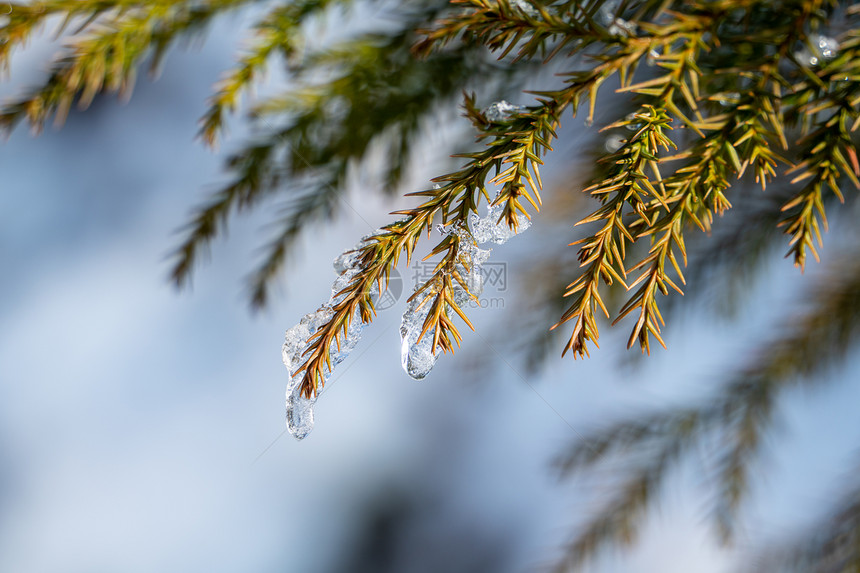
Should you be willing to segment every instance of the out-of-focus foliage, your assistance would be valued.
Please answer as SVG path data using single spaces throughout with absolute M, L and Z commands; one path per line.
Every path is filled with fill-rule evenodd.
M 374 285 L 384 285 L 400 260 L 412 258 L 419 240 L 439 223 L 454 230 L 429 249 L 438 260 L 432 275 L 412 294 L 430 308 L 421 335 L 432 337 L 434 351 L 453 351 L 461 339 L 457 321 L 471 325 L 454 292 L 469 288 L 461 273 L 472 217 L 484 202 L 501 207 L 499 221 L 515 231 L 542 206 L 540 169 L 564 121 L 586 109 L 586 123 L 610 116 L 604 127 L 617 137 L 580 188 L 590 200 L 567 201 L 555 215 L 566 217 L 568 254 L 535 261 L 534 276 L 541 276 L 540 327 L 521 346 L 536 365 L 556 340 L 548 327 L 566 331 L 563 353 L 586 357 L 604 317 L 632 322 L 628 344 L 649 353 L 652 339 L 663 345 L 665 297 L 686 287 L 686 277 L 712 276 L 728 287 L 739 273 L 754 274 L 770 247 L 781 242 L 799 268 L 818 255 L 829 212 L 853 200 L 860 172 L 855 140 L 860 118 L 860 11 L 852 2 L 833 0 L 455 0 L 451 2 L 316 0 L 269 2 L 226 0 L 133 2 L 126 0 L 56 0 L 12 4 L 0 21 L 0 64 L 7 68 L 10 56 L 45 25 L 56 26 L 65 46 L 42 83 L 0 109 L 0 126 L 8 133 L 23 120 L 38 132 L 50 118 L 60 125 L 74 103 L 83 109 L 101 92 L 130 93 L 139 66 L 158 67 L 171 45 L 242 8 L 257 6 L 259 14 L 249 45 L 217 86 L 201 121 L 200 138 L 212 148 L 223 138 L 228 117 L 271 64 L 282 66 L 290 79 L 287 88 L 248 107 L 255 130 L 252 139 L 226 159 L 232 179 L 193 213 L 173 259 L 172 280 L 185 285 L 207 244 L 225 232 L 230 217 L 274 197 L 284 200 L 274 236 L 248 282 L 252 305 L 264 305 L 294 241 L 311 223 L 334 216 L 351 173 L 369 166 L 374 149 L 384 151 L 379 186 L 396 192 L 413 158 L 413 144 L 427 134 L 439 110 L 461 104 L 481 146 L 459 155 L 460 168 L 436 178 L 434 187 L 414 192 L 415 205 L 361 243 L 356 277 L 339 295 L 330 320 L 315 333 L 302 364 L 304 394 L 309 397 L 323 389 L 332 347 L 342 341 L 354 319 L 369 322 L 374 318 Z M 575 445 L 558 460 L 565 474 L 634 452 L 626 480 L 610 503 L 575 534 L 557 568 L 572 571 L 607 544 L 631 542 L 669 472 L 693 446 L 717 436 L 715 523 L 723 540 L 732 538 L 736 512 L 747 491 L 749 470 L 770 425 L 776 399 L 786 388 L 815 382 L 824 369 L 840 361 L 855 342 L 860 316 L 860 245 L 845 244 L 843 258 L 827 264 L 809 290 L 803 315 L 779 328 L 754 359 L 707 402 L 612 426 Z M 791 550 L 790 562 L 808 571 L 852 571 L 860 569 L 856 494 L 812 540 Z M 369 31 L 347 31 L 326 42 L 309 42 L 308 29 L 322 19 L 347 22 L 371 8 L 383 23 Z M 528 86 L 534 103 L 499 115 L 485 106 Z M 562 79 L 546 80 L 548 68 Z

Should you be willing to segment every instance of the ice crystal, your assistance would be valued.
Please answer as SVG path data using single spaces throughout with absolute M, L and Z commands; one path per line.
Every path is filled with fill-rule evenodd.
M 401 363 L 403 368 L 410 377 L 419 380 L 427 376 L 434 366 L 437 358 L 433 351 L 433 342 L 434 330 L 429 330 L 421 336 L 425 321 L 429 313 L 433 297 L 436 293 L 430 287 L 421 293 L 413 295 L 402 318 L 400 330 L 401 338 Z M 482 264 L 488 257 L 491 250 L 479 248 L 471 233 L 464 227 L 444 227 L 440 225 L 437 229 L 443 234 L 453 234 L 459 237 L 458 257 L 455 267 L 457 276 L 452 279 L 453 300 L 458 306 L 462 306 L 481 294 L 484 282 Z
M 635 23 L 617 17 L 608 28 L 608 33 L 613 36 L 620 37 L 628 37 L 635 34 L 637 27 Z
M 636 31 L 636 24 L 615 16 L 618 9 L 618 0 L 608 0 L 601 4 L 596 16 L 598 21 L 606 27 L 609 34 L 613 36 L 621 37 L 625 37 L 634 35 Z
M 625 128 L 630 131 L 637 131 L 645 125 L 640 121 L 639 122 L 635 112 L 626 115 L 624 120 L 628 120 L 630 123 L 626 124 Z
M 489 122 L 496 123 L 508 120 L 512 114 L 517 113 L 525 108 L 522 106 L 514 105 L 504 100 L 502 100 L 492 104 L 483 110 L 482 112 L 484 116 Z
M 470 231 L 462 227 L 453 228 L 441 229 L 444 234 L 455 234 L 460 237 L 458 259 L 456 266 L 456 271 L 465 286 L 455 279 L 453 288 L 454 292 L 454 301 L 459 307 L 483 293 L 484 281 L 483 264 L 489 256 L 491 249 L 482 249 L 477 245 L 478 241 Z
M 518 230 L 514 232 L 503 218 L 500 222 L 504 208 L 503 204 L 498 204 L 489 206 L 487 216 L 481 217 L 476 214 L 471 214 L 470 221 L 473 237 L 478 244 L 483 244 L 492 242 L 498 244 L 502 244 L 506 242 L 511 238 L 529 228 L 531 221 L 523 216 L 518 217 Z

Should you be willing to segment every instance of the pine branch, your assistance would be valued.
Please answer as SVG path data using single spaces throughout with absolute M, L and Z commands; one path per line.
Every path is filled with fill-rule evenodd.
M 17 6 L 13 9 L 11 22 L 0 31 L 0 38 L 8 38 L 16 44 L 22 43 L 47 13 L 65 13 L 69 22 L 77 16 L 88 14 L 89 18 L 70 39 L 70 46 L 53 64 L 49 77 L 44 84 L 23 97 L 0 108 L 0 129 L 9 134 L 21 120 L 26 119 L 35 131 L 40 131 L 52 114 L 57 125 L 63 123 L 72 104 L 76 101 L 81 108 L 86 108 L 97 94 L 106 91 L 128 96 L 133 85 L 138 64 L 148 55 L 152 55 L 152 70 L 157 67 L 168 46 L 179 37 L 197 31 L 218 14 L 247 4 L 250 0 L 211 0 L 207 2 L 156 2 L 147 4 L 123 2 L 61 2 L 49 3 L 43 14 L 37 4 L 16 14 Z M 0 61 L 7 62 L 8 52 L 0 52 Z
M 178 287 L 188 283 L 199 255 L 218 234 L 225 231 L 230 215 L 256 205 L 265 198 L 281 192 L 280 183 L 297 180 L 296 189 L 312 188 L 317 199 L 295 199 L 288 215 L 284 217 L 257 270 L 251 274 L 248 285 L 254 309 L 265 305 L 270 284 L 283 266 L 295 237 L 310 224 L 333 216 L 340 211 L 337 198 L 342 195 L 350 170 L 363 161 L 371 147 L 380 144 L 389 150 L 386 179 L 393 190 L 410 155 L 410 141 L 425 129 L 425 120 L 440 103 L 452 101 L 468 78 L 486 78 L 490 86 L 494 77 L 511 79 L 520 69 L 513 69 L 503 73 L 489 65 L 473 47 L 464 47 L 419 60 L 407 56 L 414 41 L 415 22 L 406 22 L 401 31 L 388 35 L 366 35 L 310 56 L 296 70 L 298 87 L 285 94 L 266 99 L 251 110 L 258 123 L 268 126 L 288 124 L 280 129 L 269 128 L 263 138 L 231 157 L 227 164 L 235 174 L 234 181 L 219 192 L 215 200 L 197 210 L 186 230 L 186 237 L 175 252 L 176 261 L 170 277 Z M 302 73 L 329 69 L 332 79 L 311 86 Z M 292 189 L 291 195 L 303 193 Z
M 617 503 L 596 516 L 566 550 L 570 566 L 581 563 L 610 541 L 629 537 L 648 500 L 657 495 L 660 481 L 669 464 L 678 462 L 678 452 L 687 451 L 709 435 L 716 435 L 725 447 L 717 461 L 716 480 L 718 485 L 715 521 L 724 539 L 731 538 L 736 511 L 748 490 L 749 465 L 758 457 L 765 434 L 773 424 L 774 409 L 779 395 L 795 386 L 817 384 L 826 370 L 841 361 L 860 339 L 860 261 L 856 248 L 830 264 L 824 276 L 810 290 L 808 310 L 799 318 L 791 319 L 778 331 L 785 334 L 761 346 L 748 366 L 736 373 L 717 395 L 694 407 L 685 407 L 651 415 L 638 420 L 620 422 L 585 437 L 557 459 L 556 464 L 564 475 L 587 469 L 612 456 L 623 456 L 653 448 L 662 453 L 649 458 L 653 463 L 621 489 Z
M 799 173 L 791 182 L 809 180 L 801 191 L 781 208 L 788 214 L 779 224 L 791 238 L 788 255 L 792 256 L 796 266 L 804 267 L 808 250 L 819 261 L 816 244 L 822 245 L 821 231 L 827 229 L 827 221 L 823 203 L 823 194 L 826 188 L 844 203 L 839 181 L 843 174 L 859 189 L 860 165 L 857 158 L 857 152 L 849 133 L 851 126 L 858 118 L 857 110 L 842 108 L 835 113 L 818 129 L 806 137 L 803 155 L 805 159 L 790 171 Z
M 431 229 L 433 217 L 439 212 L 444 224 L 468 226 L 468 214 L 476 212 L 481 195 L 487 196 L 485 187 L 491 167 L 497 175 L 491 182 L 503 185 L 496 202 L 504 205 L 502 215 L 511 229 L 517 231 L 519 216 L 528 216 L 519 198 L 524 198 L 535 210 L 539 208 L 539 155 L 548 149 L 562 111 L 569 107 L 575 112 L 585 95 L 590 101 L 589 119 L 593 116 L 597 92 L 604 81 L 618 72 L 623 80 L 630 77 L 635 66 L 649 48 L 651 40 L 629 39 L 615 55 L 601 57 L 602 62 L 589 72 L 571 72 L 565 89 L 549 92 L 538 92 L 540 105 L 515 114 L 509 121 L 494 124 L 477 115 L 467 99 L 467 107 L 473 123 L 485 127 L 481 138 L 494 137 L 484 152 L 463 155 L 470 160 L 463 170 L 437 178 L 445 187 L 412 194 L 429 198 L 421 207 L 396 213 L 407 217 L 403 222 L 384 228 L 385 232 L 370 239 L 382 242 L 375 257 L 370 254 L 371 245 L 364 247 L 358 277 L 349 288 L 331 320 L 317 330 L 305 354 L 307 359 L 296 372 L 305 372 L 301 390 L 306 397 L 317 394 L 324 383 L 326 373 L 330 371 L 329 350 L 346 332 L 350 318 L 359 314 L 364 322 L 370 322 L 374 310 L 365 289 L 388 274 L 400 250 L 407 250 L 407 261 L 420 234 Z M 450 344 L 436 342 L 461 339 L 453 323 L 441 318 L 448 316 L 447 309 L 458 310 L 449 304 L 453 294 L 443 289 L 433 293 L 431 308 L 435 310 L 425 321 L 423 332 L 434 332 L 434 350 L 454 350 Z M 459 252 L 452 248 L 437 268 L 454 268 Z M 674 27 L 661 41 L 668 42 L 679 33 Z
M 613 498 L 598 514 L 595 518 L 590 520 L 585 526 L 564 549 L 563 554 L 553 569 L 553 573 L 562 573 L 579 568 L 600 551 L 610 545 L 627 546 L 634 542 L 641 522 L 646 515 L 649 507 L 654 504 L 666 479 L 670 469 L 690 447 L 689 439 L 682 433 L 673 435 L 655 446 L 657 451 L 648 456 L 648 460 L 637 467 L 625 470 L 626 479 Z
M 296 64 L 305 40 L 302 27 L 310 17 L 323 13 L 332 6 L 343 4 L 351 4 L 351 0 L 301 0 L 282 4 L 271 9 L 254 27 L 254 44 L 239 59 L 236 66 L 217 84 L 215 94 L 210 98 L 209 108 L 200 120 L 201 126 L 199 135 L 208 146 L 215 147 L 224 127 L 225 114 L 236 110 L 242 92 L 249 90 L 264 72 L 271 57 L 278 53 L 288 62 Z
M 663 133 L 671 120 L 664 111 L 653 108 L 643 110 L 632 118 L 624 120 L 618 125 L 629 125 L 639 121 L 642 126 L 619 150 L 605 159 L 611 166 L 607 179 L 597 183 L 585 190 L 603 201 L 602 207 L 578 223 L 602 222 L 603 226 L 597 233 L 574 243 L 583 245 L 579 251 L 580 266 L 586 268 L 578 279 L 569 285 L 565 295 L 575 297 L 554 328 L 574 319 L 573 332 L 563 352 L 571 350 L 575 357 L 588 355 L 587 342 L 597 342 L 598 332 L 595 315 L 599 307 L 608 317 L 609 313 L 599 294 L 598 287 L 601 280 L 609 286 L 616 280 L 624 286 L 626 275 L 623 262 L 627 243 L 633 243 L 635 239 L 624 219 L 626 206 L 636 216 L 643 217 L 648 198 L 665 200 L 645 172 L 646 168 L 656 169 L 658 147 L 668 148 L 674 145 Z
M 474 121 L 484 123 L 493 139 L 483 152 L 462 155 L 469 160 L 462 170 L 436 178 L 441 187 L 411 194 L 426 199 L 416 208 L 396 212 L 406 218 L 386 227 L 368 239 L 361 252 L 358 275 L 345 291 L 342 300 L 335 306 L 332 319 L 316 331 L 305 354 L 307 358 L 294 374 L 305 372 L 302 384 L 303 395 L 309 397 L 319 392 L 331 367 L 328 360 L 329 350 L 345 334 L 352 316 L 360 316 L 364 323 L 371 322 L 374 311 L 368 289 L 375 283 L 382 287 L 386 285 L 392 268 L 397 264 L 401 252 L 406 254 L 407 264 L 422 233 L 429 233 L 436 217 L 441 217 L 442 224 L 468 226 L 468 215 L 476 212 L 481 196 L 487 196 L 485 186 L 493 170 L 503 187 L 497 202 L 504 202 L 503 216 L 514 231 L 526 212 L 520 201 L 521 196 L 537 209 L 539 179 L 529 171 L 536 173 L 542 148 L 548 148 L 560 112 L 581 94 L 582 86 L 577 85 L 560 92 L 557 98 L 541 100 L 541 105 L 518 114 L 505 125 L 493 125 L 485 118 L 473 117 Z M 454 301 L 452 275 L 461 257 L 458 240 L 449 233 L 432 251 L 436 254 L 445 253 L 433 276 L 419 291 L 428 293 L 425 302 L 431 310 L 422 328 L 422 335 L 433 332 L 433 350 L 453 351 L 453 344 L 462 339 L 454 323 L 448 318 L 450 309 L 470 324 Z M 474 116 L 477 112 L 472 101 L 467 97 L 466 109 Z
M 424 31 L 424 37 L 415 47 L 416 54 L 425 56 L 434 51 L 440 50 L 450 43 L 457 41 L 477 42 L 484 45 L 492 51 L 500 51 L 500 60 L 517 48 L 516 59 L 535 57 L 539 54 L 546 62 L 567 47 L 569 56 L 584 49 L 593 42 L 602 38 L 604 34 L 594 28 L 581 6 L 571 6 L 571 12 L 555 9 L 551 10 L 539 3 L 528 3 L 530 10 L 510 0 L 452 0 L 451 5 L 457 7 L 462 6 L 456 15 L 435 22 L 435 27 Z

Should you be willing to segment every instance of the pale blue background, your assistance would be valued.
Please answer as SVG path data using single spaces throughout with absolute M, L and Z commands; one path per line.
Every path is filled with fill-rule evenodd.
M 0 153 L 0 572 L 349 572 L 372 513 L 387 506 L 412 508 L 412 524 L 398 531 L 393 571 L 522 571 L 551 561 L 573 527 L 597 501 L 583 484 L 559 482 L 549 469 L 549 460 L 582 431 L 613 417 L 708 392 L 725 369 L 741 365 L 752 341 L 786 313 L 779 304 L 803 284 L 798 272 L 778 257 L 737 327 L 704 312 L 685 314 L 684 327 L 669 330 L 670 352 L 657 351 L 641 373 L 616 366 L 627 332 L 605 332 L 602 347 L 589 361 L 554 360 L 542 376 L 524 383 L 517 363 L 503 364 L 493 350 L 498 332 L 518 332 L 511 308 L 472 314 L 479 334 L 468 333 L 461 354 L 443 357 L 431 377 L 416 383 L 400 371 L 398 325 L 402 305 L 382 314 L 317 404 L 317 429 L 301 444 L 283 433 L 285 371 L 279 355 L 284 330 L 325 300 L 332 275 L 329 261 L 372 228 L 386 222 L 393 205 L 372 192 L 351 193 L 338 224 L 317 227 L 297 251 L 270 309 L 252 317 L 243 298 L 240 279 L 251 269 L 255 248 L 265 241 L 265 212 L 238 220 L 195 277 L 193 290 L 179 294 L 167 284 L 167 257 L 187 214 L 222 177 L 219 157 L 192 140 L 211 85 L 232 60 L 240 26 L 222 23 L 212 31 L 204 49 L 172 53 L 157 83 L 142 78 L 129 105 L 102 98 L 85 114 L 72 114 L 65 128 L 33 138 L 20 127 Z M 759 499 L 749 517 L 751 539 L 788 531 L 821 508 L 857 442 L 856 389 L 844 383 L 818 394 L 792 394 Z M 628 561 L 608 558 L 599 571 L 725 571 L 735 553 L 716 549 L 705 520 L 711 499 L 695 487 L 705 480 L 691 462 L 671 481 L 667 502 Z M 35 80 L 55 47 L 39 44 L 16 60 L 12 76 L 24 83 Z M 542 248 L 548 236 L 532 231 L 493 253 L 514 274 L 523 267 L 513 253 Z M 559 154 L 595 140 L 594 130 L 583 136 L 569 134 Z M 409 185 L 425 185 L 439 161 L 416 171 Z M 482 357 L 498 364 L 487 372 L 463 368 Z M 234 123 L 232 142 L 241 141 L 243 127 Z

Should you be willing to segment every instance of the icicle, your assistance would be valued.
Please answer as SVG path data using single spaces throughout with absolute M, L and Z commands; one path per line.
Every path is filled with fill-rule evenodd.
M 437 358 L 433 353 L 433 339 L 434 331 L 430 330 L 419 340 L 426 318 L 429 314 L 434 293 L 425 291 L 412 299 L 403 315 L 400 328 L 401 340 L 401 363 L 403 368 L 410 377 L 419 380 L 427 376 L 434 366 Z M 452 228 L 439 225 L 438 229 L 443 235 L 455 233 L 460 239 L 456 270 L 465 283 L 465 288 L 455 278 L 453 282 L 453 295 L 454 303 L 461 307 L 483 292 L 483 263 L 489 256 L 491 250 L 479 248 L 471 233 L 463 227 Z
M 316 398 L 306 398 L 301 395 L 301 388 L 302 374 L 296 375 L 295 370 L 300 366 L 304 351 L 308 346 L 308 339 L 319 327 L 330 319 L 333 313 L 330 307 L 324 306 L 315 312 L 305 315 L 297 325 L 286 331 L 284 344 L 282 349 L 283 361 L 289 373 L 289 377 L 286 389 L 286 415 L 287 427 L 291 435 L 299 441 L 308 435 L 312 429 L 314 423 L 313 408 Z
M 410 301 L 402 317 L 400 329 L 401 341 L 401 363 L 403 368 L 409 376 L 416 380 L 420 380 L 427 376 L 435 364 L 436 358 L 432 351 L 433 335 L 433 330 L 426 332 L 419 342 L 420 335 L 425 321 L 429 313 L 431 300 L 427 300 L 421 307 L 426 291 Z
M 301 385 L 302 375 L 296 375 L 295 370 L 301 365 L 305 351 L 309 346 L 309 339 L 316 330 L 329 321 L 334 314 L 333 307 L 344 299 L 345 294 L 339 294 L 344 288 L 348 287 L 359 273 L 357 269 L 361 248 L 372 235 L 367 235 L 352 249 L 344 252 L 333 261 L 333 267 L 338 276 L 333 283 L 331 296 L 328 302 L 316 311 L 303 317 L 297 325 L 286 331 L 282 353 L 289 375 L 286 391 L 287 426 L 292 436 L 299 440 L 303 439 L 313 428 L 313 408 L 316 398 L 309 399 L 301 396 Z M 345 335 L 328 350 L 332 368 L 344 361 L 360 340 L 364 325 L 357 309 L 351 319 Z M 375 283 L 372 287 L 371 294 L 378 294 L 378 288 Z M 332 371 L 327 371 L 323 383 L 328 382 Z
M 502 100 L 492 104 L 483 110 L 482 113 L 489 122 L 496 123 L 506 121 L 510 118 L 511 115 L 525 109 L 524 106 L 514 105 L 504 100 Z

